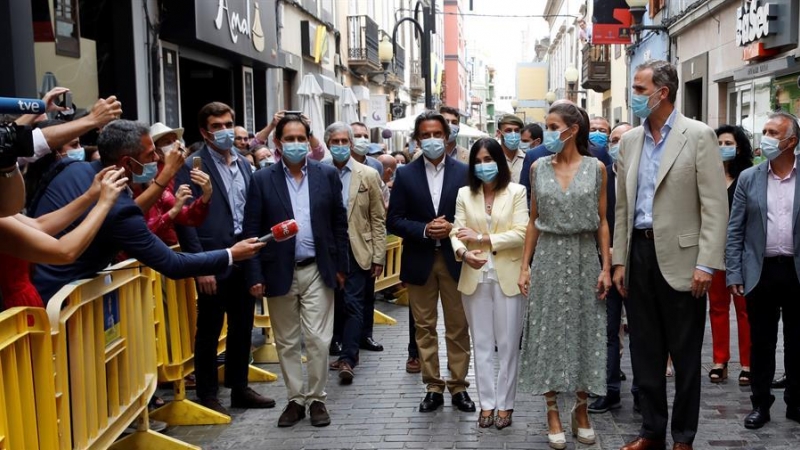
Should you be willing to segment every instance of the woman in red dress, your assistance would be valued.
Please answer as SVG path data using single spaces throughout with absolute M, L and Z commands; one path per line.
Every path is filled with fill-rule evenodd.
M 124 177 L 125 170 L 112 167 L 107 167 L 97 174 L 92 185 L 88 191 L 63 208 L 35 219 L 29 218 L 21 214 L 0 219 L 0 239 L 4 242 L 0 249 L 0 291 L 3 301 L 1 310 L 17 306 L 45 307 L 43 302 L 30 280 L 30 263 L 57 264 L 68 264 L 73 262 L 85 251 L 96 235 L 111 208 L 115 203 L 120 193 L 127 185 L 128 178 Z M 60 233 L 96 202 L 95 206 L 78 226 L 58 239 L 52 237 Z

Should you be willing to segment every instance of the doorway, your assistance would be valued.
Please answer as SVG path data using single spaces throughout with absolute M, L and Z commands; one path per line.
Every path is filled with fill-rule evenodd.
M 187 146 L 202 139 L 197 121 L 197 115 L 200 109 L 208 103 L 216 101 L 225 103 L 235 109 L 233 90 L 232 74 L 230 69 L 222 68 L 186 58 L 180 58 L 180 82 L 181 122 L 184 128 L 184 139 Z
M 704 97 L 703 86 L 703 78 L 699 78 L 685 83 L 684 88 L 684 98 L 683 112 L 685 116 L 698 121 L 705 122 L 705 117 L 703 117 L 703 101 Z

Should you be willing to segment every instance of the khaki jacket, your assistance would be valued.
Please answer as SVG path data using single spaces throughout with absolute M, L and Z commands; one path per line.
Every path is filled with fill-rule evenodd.
M 506 296 L 520 295 L 518 280 L 528 218 L 527 191 L 523 186 L 512 182 L 507 188 L 495 195 L 491 217 L 491 223 L 487 227 L 483 190 L 480 189 L 478 194 L 473 194 L 468 185 L 459 189 L 457 198 L 454 225 L 450 235 L 452 245 L 457 260 L 462 261 L 458 256 L 460 249 L 474 250 L 479 248 L 486 259 L 491 252 L 501 289 Z M 473 294 L 482 276 L 481 271 L 474 269 L 467 264 L 462 264 L 458 290 L 465 294 Z M 466 227 L 484 235 L 482 246 L 475 243 L 465 244 L 456 237 L 460 227 Z
M 349 191 L 349 197 L 347 206 L 348 231 L 350 246 L 356 261 L 363 270 L 369 270 L 372 264 L 384 265 L 386 248 L 386 236 L 385 221 L 386 213 L 383 201 L 379 175 L 375 170 L 353 160 Z
M 653 226 L 658 266 L 665 279 L 674 290 L 689 291 L 695 267 L 699 265 L 722 270 L 728 215 L 727 190 L 716 136 L 713 130 L 705 124 L 676 113 L 674 124 L 665 143 L 656 180 L 653 204 Z M 629 257 L 636 202 L 639 164 L 645 137 L 644 127 L 640 126 L 628 132 L 622 137 L 617 178 L 617 196 L 612 264 L 626 266 L 626 283 L 629 282 Z

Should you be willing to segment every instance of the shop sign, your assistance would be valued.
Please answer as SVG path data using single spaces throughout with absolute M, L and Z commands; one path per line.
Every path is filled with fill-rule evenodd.
M 734 81 L 738 81 L 752 79 L 775 74 L 777 72 L 786 70 L 795 66 L 795 61 L 793 57 L 787 57 L 758 63 L 754 63 L 735 71 L 734 74 Z
M 387 95 L 370 95 L 368 114 L 366 120 L 366 124 L 369 128 L 384 127 L 386 126 L 388 113 L 387 108 Z
M 774 55 L 792 46 L 797 46 L 798 42 L 798 0 L 753 0 L 738 8 L 736 14 L 736 45 L 744 47 L 743 60 L 749 60 L 762 58 Z
M 197 39 L 240 54 L 261 60 L 271 59 L 267 48 L 276 42 L 273 31 L 275 22 L 274 7 L 270 12 L 270 5 L 275 3 L 271 0 L 195 0 L 196 16 L 196 35 Z

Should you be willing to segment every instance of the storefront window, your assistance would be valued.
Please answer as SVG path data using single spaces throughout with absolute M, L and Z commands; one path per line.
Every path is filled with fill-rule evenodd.
M 772 79 L 768 77 L 729 84 L 728 97 L 728 115 L 729 123 L 741 126 L 746 130 L 754 149 L 759 146 L 763 128 L 768 116 L 773 109 Z
M 800 89 L 797 84 L 797 74 L 792 74 L 775 80 L 772 95 L 775 101 L 776 109 L 778 108 L 796 115 L 800 112 Z

